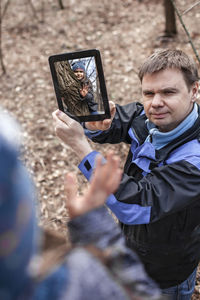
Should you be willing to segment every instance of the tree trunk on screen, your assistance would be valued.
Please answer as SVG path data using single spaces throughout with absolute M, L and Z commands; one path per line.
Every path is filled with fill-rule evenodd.
M 58 82 L 61 99 L 66 106 L 68 111 L 72 114 L 75 115 L 80 116 L 89 115 L 89 109 L 87 103 L 81 101 L 80 92 L 81 87 L 80 83 L 76 77 L 69 64 L 68 61 L 60 61 L 62 62 L 57 62 L 55 66 Z

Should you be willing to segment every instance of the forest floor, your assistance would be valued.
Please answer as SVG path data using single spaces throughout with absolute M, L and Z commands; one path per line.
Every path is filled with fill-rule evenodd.
M 105 0 L 97 1 L 87 0 L 83 1 L 69 0 L 63 1 L 65 9 L 61 11 L 56 0 L 47 0 L 42 10 L 40 0 L 34 0 L 35 11 L 29 6 L 29 1 L 21 0 L 11 2 L 3 19 L 2 30 L 2 46 L 6 75 L 1 76 L 0 80 L 1 84 L 0 99 L 1 105 L 13 115 L 21 125 L 23 138 L 23 153 L 25 162 L 32 176 L 38 191 L 40 223 L 45 227 L 65 233 L 65 226 L 67 219 L 67 212 L 65 208 L 63 181 L 63 175 L 69 171 L 74 171 L 78 177 L 80 192 L 86 187 L 86 181 L 77 169 L 78 159 L 68 147 L 62 145 L 55 135 L 52 117 L 52 112 L 57 109 L 57 105 L 48 63 L 48 56 L 55 54 L 93 48 L 99 49 L 101 53 L 109 99 L 121 104 L 141 99 L 140 83 L 137 76 L 138 69 L 143 60 L 157 48 L 180 48 L 195 57 L 187 37 L 181 25 L 177 19 L 178 34 L 176 38 L 164 41 L 160 38 L 163 34 L 165 23 L 162 1 L 158 0 L 113 0 L 109 1 Z M 197 6 L 184 15 L 184 21 L 189 31 L 195 45 L 200 53 L 200 6 Z M 90 144 L 105 155 L 108 149 L 112 149 L 118 154 L 124 162 L 128 149 L 124 144 L 102 146 Z M 181 12 L 190 7 L 193 1 L 177 0 L 177 5 Z M 200 299 L 199 293 L 200 289 L 199 281 L 197 281 L 196 291 L 193 299 Z

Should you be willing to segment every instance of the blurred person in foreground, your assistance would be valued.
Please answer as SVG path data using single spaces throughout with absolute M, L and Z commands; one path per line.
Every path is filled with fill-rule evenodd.
M 130 144 L 130 149 L 124 168 L 124 173 L 117 191 L 106 200 L 107 205 L 118 218 L 123 232 L 126 238 L 126 244 L 138 254 L 149 276 L 159 284 L 163 294 L 169 295 L 171 300 L 189 300 L 194 290 L 197 266 L 200 258 L 200 122 L 200 108 L 196 102 L 199 87 L 197 67 L 192 59 L 180 50 L 158 50 L 145 60 L 140 69 L 139 74 L 142 90 L 142 102 L 133 102 L 123 106 L 110 102 L 111 119 L 95 122 L 88 122 L 83 125 L 86 135 L 94 142 L 103 144 L 108 143 L 114 144 L 122 142 Z M 59 111 L 55 111 L 53 115 L 56 133 L 61 140 L 71 147 L 81 161 L 79 167 L 83 174 L 89 179 L 95 166 L 94 161 L 98 152 L 92 149 L 80 124 Z
M 18 159 L 19 149 L 15 142 L 19 133 L 15 130 L 16 126 L 10 118 L 0 113 L 0 122 L 2 133 L 0 133 L 0 300 L 26 300 L 30 299 L 37 300 L 62 300 L 66 299 L 73 300 L 98 300 L 118 299 L 122 300 L 129 299 L 160 299 L 160 292 L 156 285 L 146 274 L 137 256 L 125 246 L 124 240 L 118 227 L 104 205 L 105 201 L 109 194 L 115 191 L 120 181 L 121 175 L 118 158 L 109 153 L 106 164 L 102 162 L 102 157 L 98 157 L 96 161 L 96 169 L 89 187 L 82 197 L 77 196 L 76 176 L 72 173 L 67 174 L 65 179 L 66 203 L 70 218 L 68 225 L 69 234 L 71 239 L 71 246 L 67 246 L 65 239 L 61 241 L 61 237 L 54 234 L 54 245 L 50 242 L 49 248 L 42 249 L 40 243 L 42 234 L 37 225 L 35 214 L 35 192 L 29 176 L 20 159 Z

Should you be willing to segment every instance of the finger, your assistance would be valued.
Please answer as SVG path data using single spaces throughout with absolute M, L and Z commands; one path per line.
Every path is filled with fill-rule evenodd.
M 110 191 L 109 189 L 108 193 L 114 193 L 117 189 L 118 188 L 121 181 L 123 171 L 119 169 L 118 168 L 115 172 L 115 176 L 112 178 L 110 178 Z
M 88 128 L 90 130 L 97 130 L 101 125 L 99 124 L 102 124 L 102 121 L 95 121 L 93 122 L 86 122 L 85 124 L 86 128 Z
M 107 158 L 107 181 L 106 179 L 107 187 L 107 194 L 115 192 L 118 187 L 121 180 L 122 172 L 122 171 L 119 166 L 120 164 L 120 160 L 119 156 L 114 155 L 114 153 L 113 151 L 109 151 L 109 152 L 106 158 Z
M 56 120 L 58 119 L 57 114 L 59 110 L 57 110 L 59 109 L 55 110 L 52 114 L 53 119 Z
M 112 177 L 112 174 L 114 174 L 118 167 L 118 157 L 114 155 L 114 152 L 113 151 L 109 151 L 109 152 L 106 157 L 107 161 L 107 175 L 109 179 L 111 175 Z
M 119 159 L 120 158 L 116 155 L 115 154 L 113 150 L 109 150 L 107 153 L 106 158 L 108 162 L 112 164 L 113 162 L 114 161 Z
M 97 173 L 99 169 L 100 169 L 103 164 L 103 158 L 101 154 L 99 154 L 96 156 L 95 163 L 95 172 Z
M 114 106 L 115 108 L 115 103 L 113 101 L 109 101 L 109 106 L 111 111 L 113 108 Z
M 99 154 L 96 156 L 95 163 L 95 167 L 94 172 L 92 177 L 92 181 L 98 177 L 102 178 L 101 177 L 101 167 L 103 164 L 103 158 L 101 154 Z
M 90 190 L 90 194 L 93 193 L 97 193 L 103 197 L 107 196 L 115 191 L 119 185 L 121 179 L 122 171 L 121 169 L 120 171 L 119 164 L 120 160 L 118 156 L 114 155 L 114 153 L 112 150 L 108 152 L 107 158 L 107 162 L 105 164 L 104 161 L 101 155 L 97 156 L 96 159 L 95 164 L 96 162 L 96 167 L 91 181 Z
M 111 118 L 113 119 L 115 115 L 116 111 L 116 107 L 113 107 L 110 112 L 111 112 Z
M 114 178 L 113 175 L 114 174 L 118 171 L 120 163 L 120 159 L 119 156 L 116 156 L 113 151 L 109 151 L 106 157 L 107 161 L 107 168 L 108 178 Z
M 96 129 L 95 122 L 91 122 L 90 126 L 90 130 L 92 130 Z M 87 126 L 87 125 L 86 124 L 86 126 Z
M 113 101 L 109 101 L 110 110 L 111 114 L 111 117 L 113 117 L 116 111 L 116 106 L 114 102 Z
M 53 119 L 55 122 L 55 126 L 61 127 L 65 124 L 68 124 L 62 120 L 61 116 L 63 113 L 59 110 L 57 110 L 52 113 Z
M 69 173 L 65 175 L 64 182 L 64 187 L 66 198 L 67 201 L 69 202 L 73 202 L 77 196 L 77 189 L 78 191 L 77 184 L 77 178 L 75 174 L 73 173 Z
M 100 155 L 97 156 L 95 162 L 95 169 L 94 174 L 93 176 L 95 180 L 98 180 L 102 182 L 104 181 L 106 185 L 107 180 L 114 176 L 113 175 L 117 169 L 119 164 L 118 165 L 119 160 L 118 157 L 114 156 L 114 152 L 113 151 L 109 151 L 107 157 L 107 162 L 104 161 L 102 156 Z
M 105 179 L 102 167 L 104 163 L 103 162 L 103 158 L 100 154 L 96 156 L 95 163 L 95 168 L 93 173 L 92 176 L 90 183 L 92 185 L 90 185 L 92 190 L 97 188 L 103 179 L 104 181 Z
M 109 128 L 112 122 L 112 119 L 106 119 L 104 120 L 103 121 L 103 128 L 104 130 Z
M 70 126 L 59 119 L 57 118 L 55 121 L 54 119 L 55 123 L 55 132 L 58 137 L 59 137 L 60 139 L 63 134 L 65 137 L 65 135 L 68 131 L 69 127 Z
M 66 114 L 60 110 L 56 110 L 58 111 L 55 111 L 55 116 L 62 121 L 68 125 L 70 125 L 75 122 L 77 122 L 75 120 L 71 118 Z
M 106 119 L 102 121 L 103 123 L 103 130 L 109 129 L 111 125 L 113 119 L 116 111 L 116 108 L 114 102 L 110 101 L 109 103 L 110 105 L 110 109 L 111 117 L 110 119 Z

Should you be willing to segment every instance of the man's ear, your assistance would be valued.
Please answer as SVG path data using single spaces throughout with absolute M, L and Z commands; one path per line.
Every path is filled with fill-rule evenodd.
M 197 99 L 199 87 L 199 82 L 197 81 L 192 85 L 191 89 L 192 97 L 192 102 L 195 102 Z

